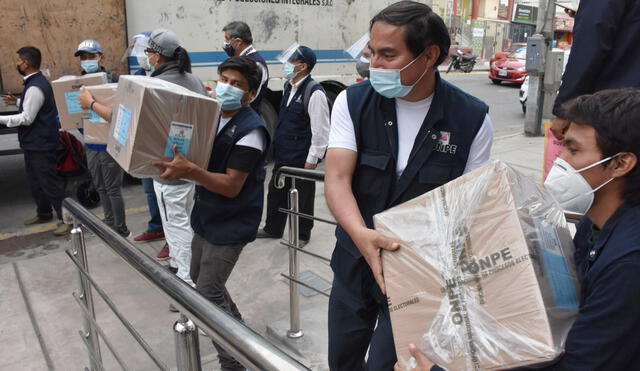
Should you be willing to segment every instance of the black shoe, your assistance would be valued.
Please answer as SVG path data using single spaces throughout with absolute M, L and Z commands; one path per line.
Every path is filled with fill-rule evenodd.
M 178 268 L 176 267 L 167 266 L 167 268 L 171 273 L 176 274 L 177 274 L 178 270 Z
M 299 239 L 299 246 L 297 247 L 302 248 L 307 245 L 309 241 L 307 240 Z
M 171 304 L 169 306 L 169 311 L 172 312 L 176 313 L 180 311 L 177 308 Z
M 261 239 L 267 238 L 274 239 L 278 239 L 282 237 L 267 232 L 263 229 L 259 229 L 261 230 L 258 230 L 256 238 Z

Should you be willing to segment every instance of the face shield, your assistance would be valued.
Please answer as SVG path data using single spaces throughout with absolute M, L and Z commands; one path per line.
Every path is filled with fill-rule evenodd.
M 356 70 L 359 75 L 363 78 L 369 78 L 369 69 L 371 54 L 368 44 L 370 40 L 370 36 L 368 32 L 367 32 L 356 41 L 356 42 L 344 51 L 351 56 L 356 62 Z
M 131 57 L 135 58 L 138 66 L 142 68 L 146 71 L 150 71 L 151 67 L 148 61 L 145 51 L 149 46 L 148 42 L 150 33 L 145 32 L 134 35 L 132 38 L 130 44 L 122 58 L 121 62 L 125 61 Z
M 288 48 L 284 50 L 279 54 L 276 57 L 277 60 L 284 64 L 292 62 L 291 58 L 298 54 L 297 52 L 300 45 L 296 42 L 297 43 L 294 43 Z

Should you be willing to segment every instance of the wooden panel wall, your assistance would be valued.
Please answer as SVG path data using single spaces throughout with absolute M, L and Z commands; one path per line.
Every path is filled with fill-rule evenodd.
M 4 92 L 18 92 L 22 91 L 22 80 L 15 69 L 16 59 L 16 52 L 20 47 L 30 45 L 39 48 L 43 55 L 41 69 L 50 71 L 50 80 L 69 74 L 77 75 L 81 71 L 78 58 L 73 55 L 79 43 L 85 39 L 96 39 L 102 46 L 105 53 L 104 65 L 108 69 L 125 73 L 127 68 L 126 61 L 121 60 L 127 44 L 124 0 L 0 0 L 0 36 L 0 69 Z

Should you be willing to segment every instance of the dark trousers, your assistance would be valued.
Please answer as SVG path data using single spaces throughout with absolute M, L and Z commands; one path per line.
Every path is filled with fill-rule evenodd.
M 340 272 L 334 272 L 334 279 L 329 301 L 328 319 L 329 339 L 329 366 L 332 371 L 356 371 L 360 370 L 391 371 L 397 361 L 389 313 L 386 300 L 379 289 L 369 267 L 364 258 L 354 258 L 345 251 L 335 251 L 331 261 L 333 267 L 336 259 L 343 259 L 338 264 L 341 268 L 348 267 Z M 369 347 L 369 357 L 365 362 L 365 356 Z M 335 250 L 344 250 L 337 246 Z M 348 271 L 348 275 L 341 274 Z
M 267 213 L 264 231 L 270 234 L 282 237 L 285 227 L 287 223 L 288 215 L 279 211 L 278 208 L 289 208 L 289 191 L 291 187 L 291 179 L 287 177 L 284 189 L 277 189 L 274 182 L 277 181 L 275 175 L 280 166 L 276 165 L 273 170 L 268 190 L 267 203 Z M 298 190 L 299 212 L 314 216 L 315 186 L 315 182 L 296 179 L 296 189 Z M 299 218 L 299 239 L 308 241 L 313 227 L 313 220 L 304 218 Z
M 236 305 L 230 296 L 226 288 L 226 282 L 230 275 L 242 251 L 244 244 L 236 245 L 215 245 L 210 243 L 196 233 L 194 236 L 191 247 L 192 251 L 190 270 L 190 274 L 191 278 L 196 285 L 196 289 L 199 293 L 241 322 L 242 317 Z M 245 370 L 245 368 L 232 357 L 224 348 L 213 342 L 213 344 L 217 351 L 219 360 L 222 370 Z
M 87 162 L 94 186 L 96 190 L 99 194 L 105 217 L 103 222 L 122 234 L 128 234 L 128 229 L 126 223 L 126 218 L 124 200 L 122 194 L 122 187 L 124 171 L 114 159 L 105 151 L 97 151 L 87 148 L 86 150 Z
M 155 192 L 152 178 L 142 178 L 143 189 L 147 198 L 149 213 L 151 218 L 148 223 L 147 231 L 163 231 L 162 221 Z
M 33 197 L 37 206 L 37 216 L 42 219 L 50 219 L 52 216 L 52 207 L 55 212 L 58 219 L 62 221 L 62 202 L 64 198 L 64 180 L 58 172 L 56 168 L 57 162 L 57 154 L 55 150 L 49 151 L 38 151 L 24 150 L 25 165 L 28 183 Z

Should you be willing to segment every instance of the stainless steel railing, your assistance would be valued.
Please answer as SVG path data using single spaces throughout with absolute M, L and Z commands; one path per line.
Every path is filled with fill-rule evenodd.
M 123 370 L 129 370 L 128 366 L 98 325 L 94 308 L 93 291 L 97 293 L 121 322 L 159 369 L 166 370 L 170 369 L 151 348 L 131 323 L 126 319 L 106 293 L 91 276 L 84 237 L 85 230 L 90 230 L 99 238 L 131 268 L 173 305 L 180 310 L 181 314 L 173 327 L 174 332 L 177 367 L 179 371 L 201 371 L 201 365 L 198 342 L 198 328 L 202 329 L 210 338 L 223 347 L 239 362 L 248 368 L 260 370 L 308 370 L 308 368 L 279 349 L 272 344 L 203 297 L 192 288 L 107 226 L 98 218 L 72 199 L 66 199 L 62 206 L 72 215 L 74 227 L 71 233 L 72 248 L 67 250 L 67 254 L 77 268 L 80 282 L 79 293 L 74 293 L 74 297 L 81 307 L 84 319 L 84 327 L 80 334 L 89 354 L 91 370 L 104 370 L 102 359 L 100 342 L 105 344 Z
M 299 262 L 297 253 L 299 252 L 320 260 L 330 262 L 329 258 L 314 253 L 306 250 L 300 247 L 298 231 L 300 217 L 332 225 L 337 225 L 336 221 L 320 218 L 299 212 L 298 205 L 298 191 L 296 188 L 296 179 L 318 182 L 324 182 L 325 171 L 317 170 L 313 170 L 291 167 L 280 167 L 276 173 L 276 188 L 283 189 L 286 183 L 286 178 L 291 178 L 291 186 L 289 192 L 289 209 L 280 208 L 279 211 L 287 214 L 288 218 L 289 232 L 288 241 L 280 243 L 289 248 L 289 274 L 280 273 L 282 276 L 290 281 L 290 327 L 286 335 L 291 338 L 298 338 L 303 336 L 303 332 L 300 324 L 300 311 L 299 304 L 298 285 L 303 286 L 323 295 L 328 297 L 327 293 L 299 280 Z M 565 217 L 569 223 L 577 224 L 584 215 L 565 212 Z

